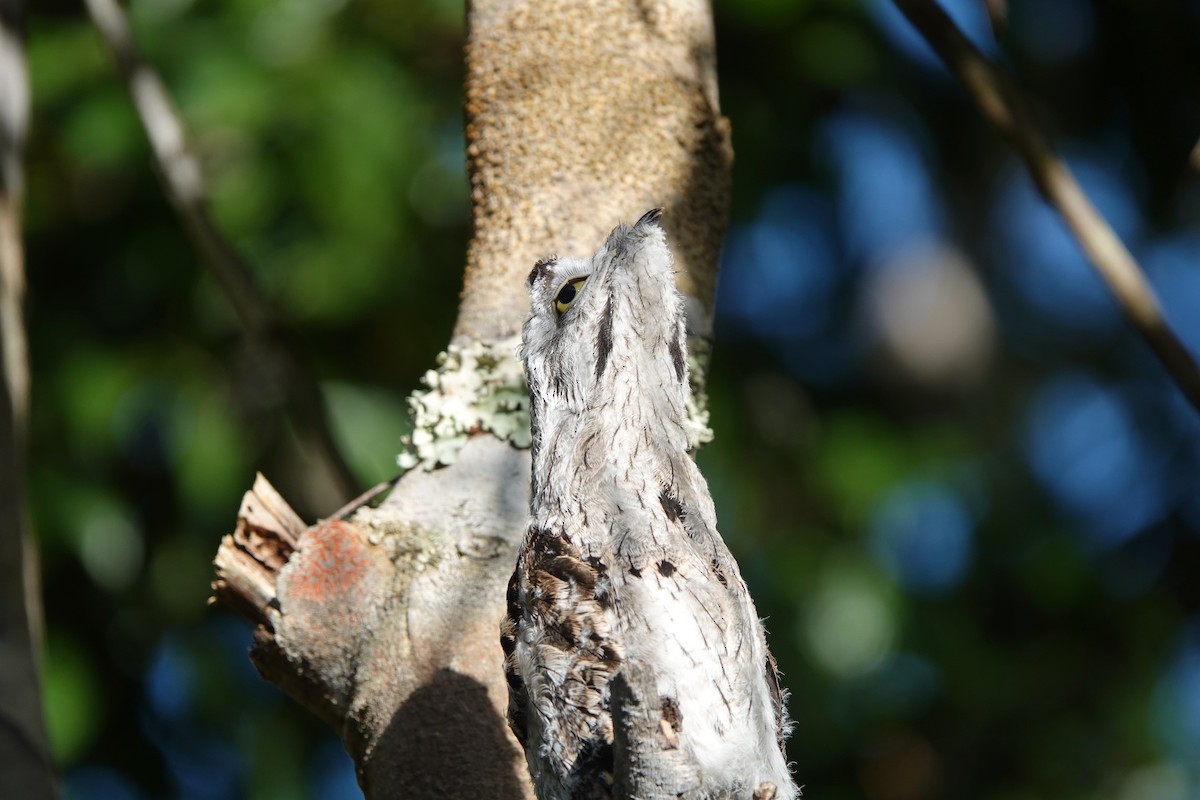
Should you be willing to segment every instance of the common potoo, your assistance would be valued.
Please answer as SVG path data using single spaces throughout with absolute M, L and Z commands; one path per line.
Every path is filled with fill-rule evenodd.
M 540 800 L 612 796 L 614 724 L 610 690 L 614 676 L 633 667 L 651 673 L 663 747 L 685 759 L 693 775 L 692 788 L 669 797 L 791 798 L 797 795 L 781 748 L 785 724 L 778 679 L 759 619 L 735 561 L 717 531 L 714 508 L 707 487 L 688 450 L 685 419 L 689 391 L 683 301 L 676 288 L 673 264 L 656 208 L 632 226 L 619 225 L 596 254 L 586 259 L 550 259 L 538 263 L 528 278 L 533 309 L 523 329 L 522 354 L 529 386 L 532 424 L 532 518 L 509 590 L 509 616 L 502 631 L 510 688 L 510 722 L 523 744 Z

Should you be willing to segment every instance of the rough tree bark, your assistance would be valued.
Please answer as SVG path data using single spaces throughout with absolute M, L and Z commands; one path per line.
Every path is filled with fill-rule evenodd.
M 727 220 L 731 155 L 727 123 L 718 110 L 712 18 L 705 0 L 578 0 L 574 2 L 479 0 L 468 7 L 466 119 L 474 235 L 469 248 L 459 316 L 447 357 L 413 401 L 417 420 L 408 462 L 423 465 L 407 472 L 380 507 L 353 509 L 307 527 L 262 477 L 245 497 L 234 534 L 224 538 L 216 558 L 215 594 L 257 624 L 253 659 L 262 674 L 337 729 L 354 760 L 367 798 L 472 796 L 531 797 L 523 755 L 505 723 L 506 696 L 498 634 L 505 594 L 528 511 L 528 423 L 513 346 L 528 305 L 525 278 L 536 259 L 553 253 L 590 254 L 617 220 L 631 220 L 655 205 L 666 208 L 664 222 L 680 268 L 679 285 L 689 299 L 689 327 L 699 342 L 708 335 L 718 253 Z

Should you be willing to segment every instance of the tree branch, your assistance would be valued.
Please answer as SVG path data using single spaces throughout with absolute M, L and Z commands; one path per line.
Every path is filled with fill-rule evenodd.
M 357 493 L 358 484 L 335 441 L 316 379 L 282 324 L 277 319 L 255 283 L 252 272 L 212 219 L 199 162 L 187 148 L 184 128 L 161 78 L 141 57 L 124 11 L 116 0 L 85 0 L 91 17 L 110 50 L 129 91 L 150 143 L 164 190 L 207 270 L 232 306 L 247 338 L 264 346 L 252 349 L 264 363 L 263 373 L 283 376 L 286 389 L 266 396 L 283 395 L 288 412 L 304 440 L 312 445 L 343 498 Z
M 528 309 L 525 279 L 535 261 L 554 253 L 583 256 L 593 252 L 618 220 L 633 221 L 649 208 L 664 207 L 663 221 L 679 268 L 680 289 L 689 297 L 689 332 L 708 337 L 719 253 L 728 219 L 732 155 L 729 126 L 718 107 L 712 15 L 707 0 L 661 0 L 631 4 L 618 0 L 583 3 L 518 3 L 478 0 L 469 4 L 466 107 L 468 169 L 472 193 L 474 236 L 468 248 L 464 292 L 454 336 L 498 338 L 518 332 Z
M 1007 0 L 982 0 L 992 28 L 993 36 L 998 39 L 1002 36 L 1007 26 L 1008 13 Z
M 506 586 L 527 514 L 528 455 L 487 435 L 470 440 L 455 464 L 436 471 L 411 470 L 380 509 L 361 508 L 347 520 L 332 518 L 306 527 L 261 475 L 244 499 L 234 534 L 224 537 L 216 558 L 215 596 L 258 625 L 252 658 L 260 673 L 338 731 L 357 766 L 359 782 L 368 798 L 494 797 L 503 800 L 532 797 L 522 754 L 503 719 L 507 701 L 498 640 Z
M 24 40 L 25 0 L 3 0 L 0 4 L 0 112 L 0 366 L 4 375 L 0 385 L 0 797 L 52 798 L 56 795 L 54 767 L 42 714 L 38 651 L 40 647 L 42 623 L 37 561 L 25 507 L 24 476 L 30 381 L 23 304 L 25 280 L 21 228 L 23 197 L 22 159 L 29 118 L 29 89 Z
M 444 468 L 409 470 L 379 507 L 342 514 L 300 531 L 293 548 L 283 537 L 262 534 L 281 525 L 250 511 L 268 494 L 257 485 L 243 505 L 237 532 L 225 538 L 217 555 L 216 595 L 259 624 L 253 659 L 262 674 L 334 726 L 357 764 L 359 780 L 368 798 L 492 797 L 507 800 L 532 797 L 524 756 L 506 724 L 507 698 L 499 636 L 507 585 L 528 520 L 529 453 L 497 438 L 514 427 L 489 425 L 430 424 L 430 436 L 447 427 L 466 444 Z M 477 0 L 469 4 L 467 59 L 468 154 L 474 227 L 454 341 L 479 343 L 446 360 L 456 371 L 421 400 L 431 419 L 442 408 L 461 414 L 473 400 L 456 393 L 488 382 L 483 373 L 510 375 L 494 362 L 514 358 L 512 339 L 529 310 L 525 279 L 535 260 L 554 252 L 591 254 L 617 220 L 631 221 L 650 207 L 667 206 L 666 222 L 695 332 L 707 335 L 720 243 L 727 223 L 731 156 L 727 123 L 718 112 L 712 20 L 704 0 L 608 0 L 563 4 L 547 0 Z M 509 410 L 517 390 L 490 386 Z
M 1153 290 L 1138 263 L 1081 189 L 1063 160 L 1054 151 L 1047 136 L 1043 134 L 1023 96 L 1008 76 L 984 57 L 933 0 L 894 0 L 896 5 L 962 82 L 985 116 L 1004 135 L 1023 158 L 1039 192 L 1048 203 L 1059 212 L 1128 317 L 1193 406 L 1200 410 L 1200 368 L 1167 322 Z

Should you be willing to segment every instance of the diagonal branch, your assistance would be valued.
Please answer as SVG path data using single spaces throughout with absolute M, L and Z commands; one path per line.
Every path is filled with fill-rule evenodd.
M 998 39 L 1002 36 L 1007 25 L 1008 15 L 1008 11 L 1007 0 L 982 0 L 992 28 L 993 36 Z
M 127 16 L 117 0 L 85 0 L 91 17 L 108 46 L 131 95 L 150 142 L 165 192 L 204 264 L 234 309 L 246 336 L 266 347 L 256 348 L 267 363 L 266 373 L 284 375 L 287 410 L 303 439 L 312 442 L 343 497 L 357 494 L 357 482 L 335 442 L 316 379 L 255 283 L 251 270 L 218 228 L 211 215 L 200 167 L 194 155 L 187 149 L 184 127 L 160 77 L 143 59 L 134 40 Z
M 985 116 L 1005 136 L 1023 158 L 1039 192 L 1048 203 L 1059 212 L 1133 324 L 1146 341 L 1193 406 L 1200 410 L 1200 368 L 1167 322 L 1159 302 L 1141 267 L 1085 194 L 1032 115 L 1027 102 L 1008 76 L 984 57 L 933 0 L 894 0 L 895 4 L 945 62 L 956 73 Z

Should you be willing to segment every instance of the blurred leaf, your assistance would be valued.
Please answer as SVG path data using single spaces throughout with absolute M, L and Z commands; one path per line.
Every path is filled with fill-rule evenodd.
M 134 384 L 136 366 L 127 358 L 123 358 L 116 353 L 80 346 L 70 353 L 60 366 L 57 375 L 56 400 L 66 417 L 56 422 L 66 426 L 72 444 L 85 452 L 112 446 L 115 434 L 113 419 L 119 402 Z
M 331 238 L 326 245 L 310 240 L 291 248 L 281 250 L 272 267 L 280 275 L 284 302 L 294 318 L 311 322 L 325 322 L 348 321 L 363 310 L 364 305 L 375 306 L 386 298 L 379 290 L 388 267 L 397 268 L 383 258 L 373 259 L 374 253 Z
M 1056 611 L 1061 612 L 1076 606 L 1084 598 L 1089 587 L 1090 577 L 1081 555 L 1071 542 L 1054 535 L 1051 529 L 1043 528 L 1037 542 L 1021 560 L 1020 569 L 1020 586 L 1040 608 L 1047 612 Z
M 49 735 L 57 763 L 61 765 L 69 765 L 78 759 L 96 735 L 101 725 L 104 712 L 102 696 L 94 679 L 94 667 L 88 654 L 69 634 L 52 629 L 45 653 L 43 682 L 44 705 Z
M 267 246 L 263 235 L 275 221 L 273 217 L 277 212 L 283 187 L 276 171 L 271 168 L 259 150 L 241 147 L 245 142 L 222 142 L 223 152 L 218 156 L 220 163 L 209 171 L 216 178 L 210 182 L 210 194 L 215 220 L 237 243 L 250 242 L 245 245 L 247 253 L 253 255 L 252 245 Z M 262 259 L 251 258 L 251 263 L 255 264 Z M 216 147 L 210 144 L 210 151 Z
M 291 800 L 295 798 L 309 796 L 307 789 L 306 759 L 301 755 L 304 751 L 298 733 L 286 715 L 275 713 L 259 720 L 251 738 L 243 743 L 255 763 L 261 766 L 254 774 L 250 787 L 250 796 L 257 800 Z
M 794 46 L 794 56 L 800 72 L 806 79 L 818 85 L 838 87 L 861 83 L 875 71 L 878 62 L 874 44 L 859 26 L 836 18 L 811 21 L 803 26 Z
M 80 98 L 66 121 L 64 139 L 71 155 L 80 167 L 94 169 L 124 165 L 148 151 L 144 135 L 129 98 L 114 81 L 106 90 Z
M 804 633 L 812 658 L 831 674 L 842 679 L 867 673 L 881 664 L 893 648 L 897 632 L 898 598 L 882 576 L 864 567 L 860 558 L 835 556 L 827 560 L 818 577 L 818 583 L 807 605 L 804 624 Z
M 136 29 L 146 27 L 161 25 L 177 19 L 194 9 L 195 0 L 132 0 L 129 4 L 129 13 Z
M 96 84 L 98 80 L 110 81 L 113 75 L 111 61 L 98 36 L 91 26 L 57 22 L 48 22 L 35 15 L 26 44 L 32 94 L 39 108 L 53 106 L 66 101 L 70 96 Z
M 197 140 L 203 142 L 213 129 L 222 129 L 227 135 L 251 141 L 278 122 L 277 107 L 281 104 L 277 84 L 278 76 L 264 71 L 240 49 L 216 49 L 203 58 L 191 62 L 178 81 L 177 93 L 180 105 Z M 220 31 L 212 30 L 213 37 L 220 35 Z
M 207 598 L 211 596 L 212 554 L 208 548 L 202 550 L 182 538 L 174 537 L 155 547 L 151 555 L 149 570 L 150 587 L 155 601 L 153 605 L 161 620 L 169 620 L 176 624 L 200 618 L 206 613 Z M 214 542 L 220 532 L 214 531 Z
M 185 387 L 172 411 L 171 434 L 175 474 L 187 505 L 196 509 L 220 508 L 221 504 L 237 497 L 253 478 L 245 434 L 231 415 L 231 399 L 217 384 L 194 381 Z M 204 373 L 197 368 L 192 374 L 200 378 Z
M 103 512 L 98 509 L 87 509 L 79 521 L 79 556 L 89 575 L 96 584 L 110 592 L 115 592 L 129 587 L 141 568 L 144 549 L 142 532 L 130 515 L 115 507 Z
M 889 488 L 905 477 L 913 467 L 911 453 L 897 433 L 876 417 L 857 414 L 841 414 L 830 417 L 820 435 L 814 460 L 806 469 L 809 479 L 828 496 L 850 527 L 857 528 L 864 523 L 870 511 Z
M 355 473 L 366 486 L 371 486 L 395 476 L 399 471 L 395 461 L 400 448 L 400 437 L 411 431 L 408 407 L 401 399 L 390 393 L 340 382 L 326 382 L 322 387 L 337 441 Z

